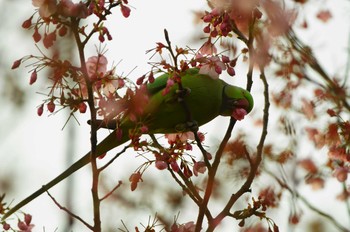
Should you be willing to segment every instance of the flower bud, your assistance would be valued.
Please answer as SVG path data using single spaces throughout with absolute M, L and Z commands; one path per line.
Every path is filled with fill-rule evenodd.
M 50 113 L 54 112 L 55 108 L 55 105 L 53 101 L 50 101 L 47 105 L 47 110 L 48 108 L 49 112 L 52 112 Z
M 86 104 L 84 102 L 80 102 L 82 103 L 79 103 L 79 112 L 81 113 L 85 113 L 87 108 Z
M 22 28 L 27 29 L 31 26 L 32 22 L 32 17 L 34 16 L 31 16 L 31 17 L 23 22 L 22 27 Z
M 43 113 L 43 109 L 44 105 L 43 104 L 41 105 L 40 106 L 37 110 L 38 117 L 39 115 L 40 117 Z
M 11 68 L 11 69 L 15 69 L 19 67 L 21 63 L 22 59 L 19 59 L 15 61 L 14 62 Z
M 29 84 L 31 85 L 36 82 L 37 79 L 37 75 L 36 68 L 32 73 L 31 75 Z
M 127 18 L 130 16 L 130 10 L 131 12 L 130 8 L 124 5 L 121 5 L 121 11 L 124 17 Z

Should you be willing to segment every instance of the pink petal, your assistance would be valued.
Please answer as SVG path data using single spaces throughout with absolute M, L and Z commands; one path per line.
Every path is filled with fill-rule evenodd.
M 235 108 L 232 114 L 232 117 L 236 118 L 235 119 L 240 121 L 240 120 L 244 119 L 245 115 L 247 115 L 247 111 L 245 109 L 241 108 L 237 108 L 236 110 Z

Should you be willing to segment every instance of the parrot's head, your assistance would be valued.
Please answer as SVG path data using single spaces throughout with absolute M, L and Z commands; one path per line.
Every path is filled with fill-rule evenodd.
M 229 85 L 225 85 L 223 91 L 221 111 L 220 115 L 225 116 L 231 116 L 235 118 L 237 120 L 242 120 L 244 117 L 246 115 L 252 110 L 254 103 L 253 99 L 250 93 L 246 90 L 239 87 Z

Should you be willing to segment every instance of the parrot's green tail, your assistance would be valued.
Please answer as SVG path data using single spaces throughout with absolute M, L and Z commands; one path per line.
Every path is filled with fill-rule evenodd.
M 2 216 L 1 221 L 3 221 L 21 208 L 26 205 L 39 196 L 44 193 L 57 184 L 63 180 L 89 163 L 90 163 L 90 152 L 84 156 L 80 159 L 74 163 L 67 169 L 55 178 L 45 185 L 44 185 L 39 189 L 23 200 L 13 207 L 7 212 Z M 114 131 L 102 141 L 97 145 L 96 152 L 97 156 L 103 155 L 108 151 L 120 145 L 129 140 L 128 133 L 123 133 L 122 138 L 118 140 L 115 135 L 115 131 Z
M 3 221 L 8 217 L 33 200 L 39 196 L 44 193 L 57 184 L 73 173 L 81 168 L 90 162 L 90 153 L 88 153 L 79 160 L 72 165 L 66 170 L 58 176 L 45 185 L 44 185 L 39 189 L 23 200 L 16 205 L 7 212 L 5 213 L 1 219 Z

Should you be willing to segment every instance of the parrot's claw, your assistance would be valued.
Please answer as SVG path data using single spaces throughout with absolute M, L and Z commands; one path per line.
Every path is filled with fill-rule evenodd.
M 176 125 L 175 127 L 176 131 L 180 132 L 193 131 L 198 131 L 198 125 L 197 121 L 192 120 L 194 121 L 189 121 L 185 123 L 181 123 Z
M 198 131 L 199 127 L 197 121 L 193 120 L 194 121 L 189 121 L 186 123 L 188 128 L 192 131 Z
M 107 122 L 104 120 L 96 120 L 96 124 L 98 129 L 102 128 L 109 129 L 113 130 L 117 128 L 117 122 L 118 124 L 117 120 L 110 120 Z M 87 122 L 90 126 L 91 124 L 91 120 L 88 120 Z
M 178 102 L 182 102 L 186 96 L 187 96 L 191 93 L 191 89 L 189 88 L 184 88 L 181 90 L 176 90 L 177 98 L 178 98 Z

